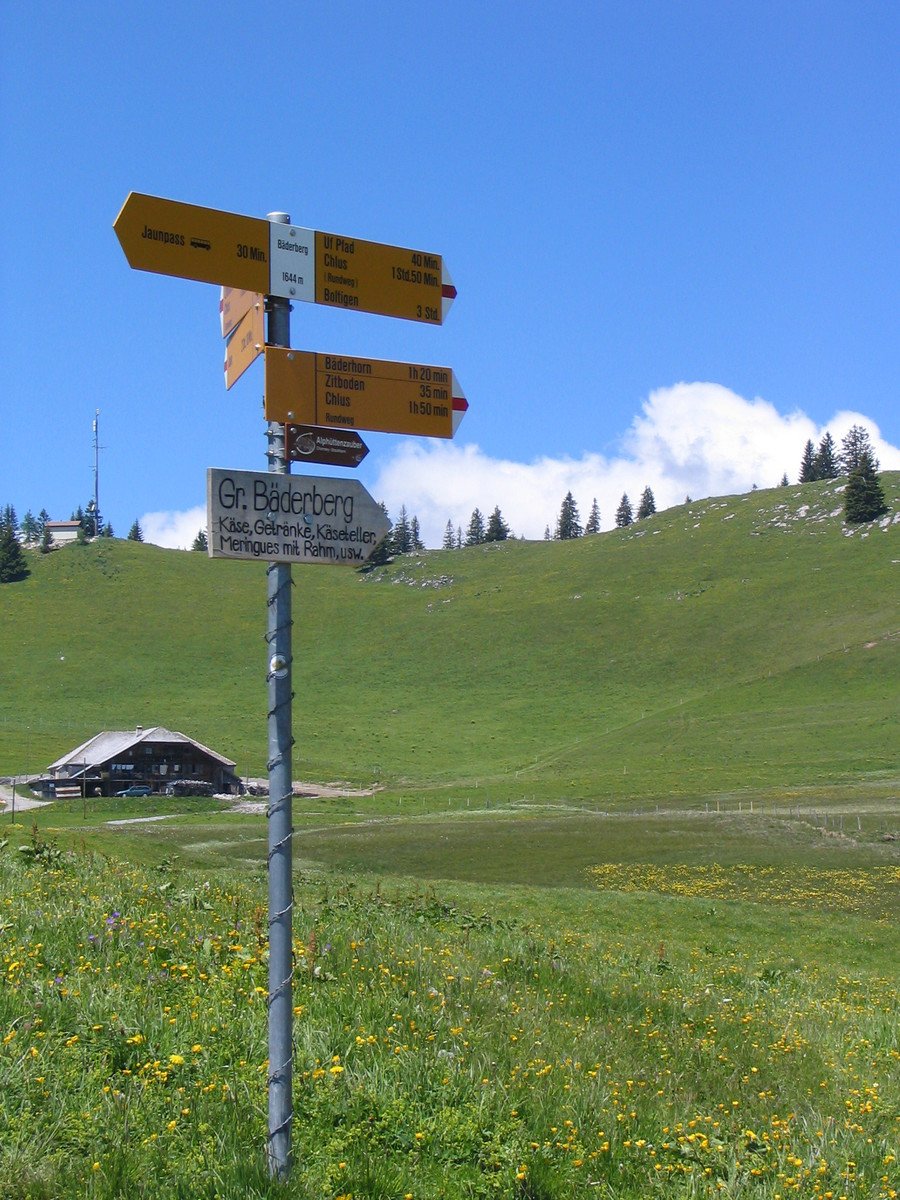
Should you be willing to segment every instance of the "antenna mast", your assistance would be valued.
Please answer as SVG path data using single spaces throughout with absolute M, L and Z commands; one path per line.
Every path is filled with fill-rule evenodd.
M 99 538 L 100 532 L 99 486 L 99 438 L 98 429 L 99 409 L 96 409 L 93 424 L 94 462 L 94 536 Z

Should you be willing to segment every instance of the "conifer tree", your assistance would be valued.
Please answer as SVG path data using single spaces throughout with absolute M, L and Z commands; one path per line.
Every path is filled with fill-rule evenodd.
M 872 466 L 876 472 L 879 468 L 879 463 L 872 448 L 868 431 L 862 426 L 854 424 L 842 439 L 839 463 L 842 474 L 850 474 L 859 464 L 864 452 L 868 452 Z
M 208 542 L 207 533 L 205 529 L 201 527 L 196 536 L 192 544 L 192 550 L 206 552 L 208 549 Z
M 19 526 L 15 509 L 12 504 L 6 504 L 0 513 L 0 526 L 11 528 L 14 534 L 18 531 Z
M 24 578 L 28 573 L 28 569 L 23 551 L 17 537 L 14 525 L 6 520 L 4 515 L 0 528 L 0 583 L 12 582 Z
M 391 547 L 392 553 L 399 554 L 408 553 L 412 547 L 411 533 L 407 511 L 402 504 L 398 519 L 393 528 L 391 536 Z
M 39 540 L 40 532 L 41 528 L 40 523 L 33 515 L 29 509 L 23 517 L 20 528 L 26 544 L 33 544 Z
M 805 483 L 813 481 L 818 477 L 816 474 L 816 458 L 815 449 L 812 440 L 808 439 L 804 448 L 798 479 L 799 483 Z
M 503 518 L 498 505 L 497 505 L 489 517 L 484 539 L 486 543 L 507 540 L 510 535 L 509 527 Z
M 854 524 L 872 521 L 885 514 L 888 510 L 883 491 L 872 456 L 865 449 L 861 454 L 858 464 L 850 473 L 844 493 L 844 513 L 846 522 Z
M 623 528 L 629 526 L 633 523 L 633 511 L 631 503 L 626 493 L 624 493 L 616 511 L 615 520 L 617 528 Z
M 420 534 L 420 528 L 417 516 L 413 515 L 410 522 L 410 549 L 417 552 L 424 551 L 425 546 Z
M 378 505 L 388 523 L 388 532 L 385 536 L 376 546 L 364 565 L 365 568 L 383 565 L 388 562 L 392 551 L 392 540 L 391 531 L 392 525 L 387 508 L 383 501 L 379 501 Z
M 98 507 L 92 499 L 86 507 L 83 525 L 86 535 L 90 536 L 99 537 L 101 534 L 103 523 L 102 516 Z
M 569 540 L 582 536 L 583 530 L 579 520 L 578 508 L 570 490 L 563 500 L 556 527 L 556 539 L 561 540 Z
M 102 525 L 102 519 L 93 499 L 91 499 L 84 509 L 79 508 L 73 518 L 79 520 L 83 532 L 86 537 L 99 536 Z
M 472 546 L 482 544 L 485 540 L 485 525 L 483 516 L 477 506 L 471 516 L 465 539 L 466 546 Z
M 789 484 L 787 473 L 785 472 L 782 477 L 779 486 L 784 487 L 788 486 Z
M 646 486 L 641 496 L 637 513 L 637 519 L 642 520 L 656 513 L 655 499 L 650 487 Z
M 456 547 L 455 536 L 452 521 L 448 519 L 443 536 L 442 549 L 447 550 L 451 550 Z
M 590 535 L 600 533 L 600 513 L 596 497 L 593 500 L 589 515 L 584 531 L 585 535 Z
M 138 542 L 143 542 L 144 540 L 143 532 L 138 520 L 136 518 L 127 536 L 127 539 Z
M 461 525 L 458 525 L 456 535 L 456 548 L 461 549 L 464 544 L 462 529 Z
M 839 473 L 838 459 L 834 441 L 830 433 L 827 429 L 821 440 L 815 456 L 814 465 L 815 472 L 814 479 L 821 480 L 837 478 Z

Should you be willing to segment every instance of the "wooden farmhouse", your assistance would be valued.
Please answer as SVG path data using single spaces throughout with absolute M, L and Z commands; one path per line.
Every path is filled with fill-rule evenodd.
M 149 786 L 155 794 L 164 792 L 167 786 L 184 781 L 184 790 L 191 781 L 212 785 L 213 792 L 235 794 L 241 790 L 240 778 L 235 773 L 235 762 L 183 734 L 160 727 L 144 728 L 140 726 L 132 731 L 106 731 L 99 733 L 50 765 L 38 786 L 48 795 L 65 795 L 110 796 L 131 786 Z

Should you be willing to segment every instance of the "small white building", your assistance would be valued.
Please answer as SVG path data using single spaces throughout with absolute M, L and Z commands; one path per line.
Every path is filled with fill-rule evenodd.
M 73 543 L 77 541 L 81 523 L 77 520 L 68 520 L 62 521 L 48 520 L 45 524 L 46 531 L 51 535 L 53 545 L 60 546 Z

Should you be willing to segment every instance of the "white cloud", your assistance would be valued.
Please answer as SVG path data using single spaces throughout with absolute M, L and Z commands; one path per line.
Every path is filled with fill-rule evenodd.
M 496 505 L 516 535 L 540 540 L 548 526 L 553 530 L 564 495 L 571 490 L 584 524 L 596 496 L 604 530 L 612 527 L 620 497 L 627 492 L 635 508 L 645 485 L 651 487 L 659 510 L 683 502 L 687 494 L 694 498 L 748 492 L 754 484 L 762 488 L 776 486 L 784 473 L 795 483 L 806 440 L 817 443 L 827 428 L 837 443 L 854 423 L 866 427 L 883 469 L 900 469 L 900 450 L 881 439 L 879 427 L 862 413 L 841 411 L 821 427 L 799 410 L 785 415 L 764 399 L 747 400 L 717 383 L 680 383 L 651 392 L 622 438 L 620 454 L 607 456 L 587 451 L 577 458 L 540 458 L 528 464 L 490 457 L 474 444 L 400 440 L 368 489 L 396 518 L 402 505 L 418 519 L 426 546 L 440 547 L 448 519 L 464 531 L 476 506 L 486 518 Z M 140 520 L 145 540 L 162 546 L 189 548 L 206 519 L 205 507 L 186 511 L 147 513 Z
M 571 490 L 584 523 L 596 496 L 604 529 L 611 528 L 621 495 L 627 492 L 635 508 L 645 485 L 652 488 L 658 509 L 682 503 L 685 498 L 738 493 L 778 484 L 784 472 L 795 482 L 805 442 L 811 438 L 816 445 L 827 427 L 839 446 L 842 435 L 856 422 L 867 428 L 883 469 L 900 468 L 900 451 L 882 440 L 877 426 L 861 413 L 841 412 L 821 427 L 800 411 L 784 415 L 763 399 L 747 400 L 719 384 L 683 383 L 653 391 L 621 440 L 621 453 L 609 457 L 588 451 L 578 458 L 539 459 L 527 464 L 492 458 L 472 444 L 402 442 L 382 470 L 370 492 L 385 503 L 395 520 L 402 504 L 418 518 L 426 546 L 440 546 L 448 519 L 465 531 L 475 506 L 487 517 L 496 505 L 516 535 L 540 539 L 548 525 L 552 532 L 564 496 Z
M 169 548 L 190 549 L 200 529 L 206 529 L 207 513 L 205 506 L 199 506 L 180 512 L 151 512 L 143 515 L 139 520 L 145 542 Z

